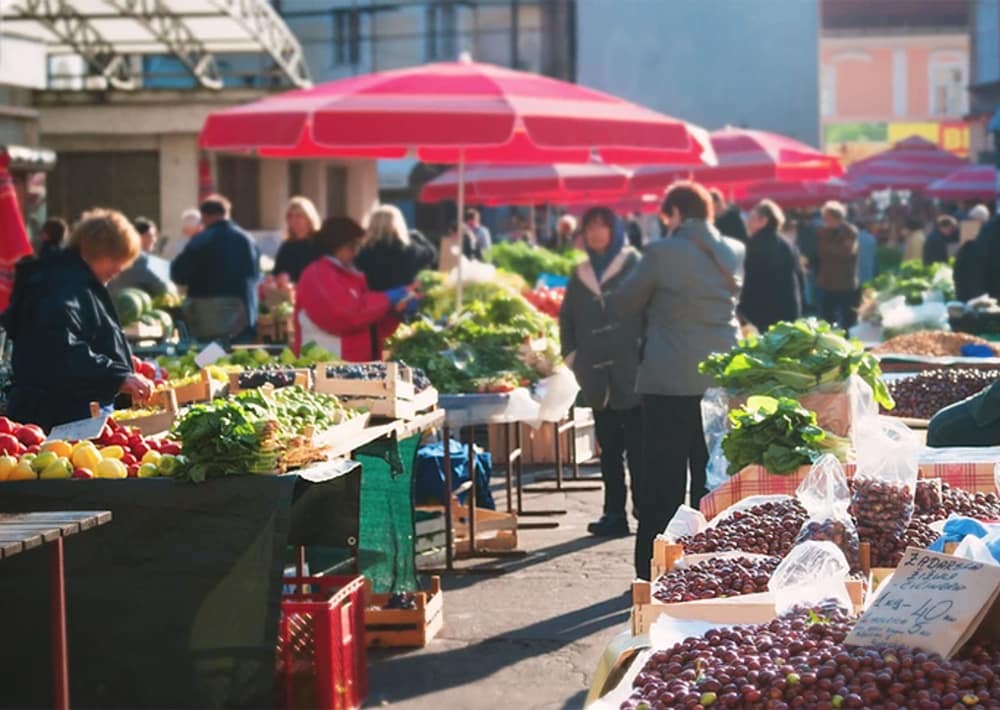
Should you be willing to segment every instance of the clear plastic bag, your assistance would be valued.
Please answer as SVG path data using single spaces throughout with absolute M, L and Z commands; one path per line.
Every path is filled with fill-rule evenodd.
M 870 543 L 872 551 L 872 566 L 892 566 L 894 556 L 904 537 L 913 515 L 916 484 L 919 476 L 918 455 L 921 447 L 918 438 L 905 424 L 887 417 L 864 423 L 859 440 L 857 456 L 857 468 L 853 481 L 852 511 L 861 540 Z
M 802 544 L 809 542 L 830 542 L 838 547 L 849 564 L 852 571 L 860 570 L 860 548 L 858 532 L 849 512 L 851 501 L 850 489 L 842 465 L 834 456 L 827 454 L 818 459 L 796 491 L 796 496 L 809 515 L 796 537 L 794 550 Z
M 947 305 L 941 300 L 932 300 L 925 293 L 925 303 L 918 305 L 908 305 L 904 296 L 897 296 L 881 304 L 879 310 L 884 335 L 887 339 L 896 335 L 925 330 L 950 331 Z
M 696 535 L 708 527 L 708 522 L 701 512 L 685 504 L 680 506 L 664 530 L 663 536 L 669 543 L 675 543 L 683 537 Z
M 852 605 L 845 583 L 851 572 L 850 566 L 841 549 L 830 541 L 809 541 L 798 545 L 785 557 L 773 573 L 768 584 L 769 591 L 774 595 L 776 609 L 779 615 L 797 606 L 811 607 L 832 598 L 845 608 L 850 609 Z
M 761 505 L 781 503 L 792 500 L 792 496 L 784 495 L 757 495 L 744 498 L 729 506 L 723 510 L 708 523 L 707 527 L 710 528 L 716 527 L 738 516 L 745 516 L 749 510 Z
M 942 519 L 947 517 L 947 512 L 944 507 L 942 483 L 940 478 L 925 479 L 921 478 L 916 481 L 914 504 L 914 515 L 929 516 L 933 519 Z
M 541 422 L 557 422 L 564 418 L 576 399 L 579 391 L 579 386 L 575 377 L 568 367 L 561 365 L 554 371 L 552 375 L 541 380 L 536 387 L 535 396 L 539 404 L 539 418 Z
M 709 457 L 706 469 L 706 479 L 708 490 L 713 490 L 727 481 L 730 477 L 728 473 L 728 463 L 722 449 L 722 440 L 729 431 L 730 423 L 728 415 L 730 404 L 730 397 L 724 388 L 710 388 L 704 394 L 701 403 L 701 411 L 703 427 Z

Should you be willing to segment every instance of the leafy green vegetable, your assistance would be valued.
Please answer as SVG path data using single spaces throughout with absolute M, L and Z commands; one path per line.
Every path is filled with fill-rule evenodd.
M 795 399 L 754 396 L 744 406 L 729 413 L 732 428 L 722 440 L 722 447 L 729 464 L 728 473 L 733 475 L 749 465 L 756 464 L 762 465 L 770 472 L 778 474 L 788 473 L 826 453 L 832 453 L 844 462 L 850 444 L 848 440 L 831 434 L 818 426 L 815 413 L 806 410 Z
M 535 284 L 542 273 L 564 276 L 570 276 L 574 268 L 586 257 L 583 252 L 574 250 L 561 254 L 553 252 L 543 247 L 536 247 L 522 241 L 515 242 L 502 242 L 493 246 L 486 255 L 487 260 L 500 268 L 520 275 L 531 285 Z
M 719 385 L 739 394 L 758 394 L 776 397 L 795 397 L 823 385 L 844 381 L 852 374 L 857 374 L 872 387 L 877 402 L 887 411 L 895 407 L 891 395 L 882 379 L 879 363 L 875 356 L 865 352 L 859 341 L 846 339 L 826 322 L 802 319 L 794 322 L 778 322 L 762 335 L 750 335 L 727 353 L 714 353 L 699 365 L 699 372 L 712 376 Z
M 926 265 L 917 260 L 904 261 L 897 269 L 880 274 L 865 286 L 866 290 L 877 292 L 876 298 L 880 301 L 885 301 L 900 295 L 904 296 L 908 305 L 921 305 L 924 301 L 924 297 L 927 292 L 939 292 L 945 301 L 954 300 L 955 292 L 952 270 L 948 265 L 941 263 Z

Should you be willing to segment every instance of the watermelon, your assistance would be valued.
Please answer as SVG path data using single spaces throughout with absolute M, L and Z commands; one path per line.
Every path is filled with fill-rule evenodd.
M 124 289 L 114 297 L 114 305 L 120 321 L 124 325 L 129 325 L 139 320 L 143 314 L 143 301 L 137 293 L 142 293 L 135 289 Z
M 135 289 L 139 298 L 141 299 L 142 303 L 142 313 L 145 313 L 153 309 L 153 304 L 151 296 L 146 292 L 140 289 Z
M 148 315 L 155 319 L 163 328 L 165 333 L 168 334 L 172 332 L 174 328 L 173 319 L 169 314 L 162 310 L 158 310 L 154 309 L 154 310 L 149 311 Z

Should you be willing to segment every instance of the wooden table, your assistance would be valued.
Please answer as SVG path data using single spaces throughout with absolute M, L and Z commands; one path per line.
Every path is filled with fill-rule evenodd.
M 54 707 L 58 710 L 64 710 L 69 707 L 69 694 L 65 594 L 63 538 L 110 522 L 112 514 L 108 511 L 66 511 L 11 514 L 0 513 L 0 560 L 5 559 L 46 544 L 50 544 L 50 616 L 52 648 Z

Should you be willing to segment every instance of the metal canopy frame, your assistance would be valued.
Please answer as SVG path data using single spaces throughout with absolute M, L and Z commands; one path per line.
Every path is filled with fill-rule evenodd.
M 30 35 L 32 27 L 49 42 L 51 52 L 71 52 L 79 55 L 115 89 L 132 90 L 140 84 L 127 55 L 133 54 L 170 54 L 180 61 L 204 88 L 221 89 L 223 84 L 214 52 L 239 51 L 265 51 L 292 85 L 302 88 L 311 86 L 311 79 L 300 44 L 282 19 L 266 0 L 67 0 L 15 0 L 1 4 L 0 17 L 5 25 Z

